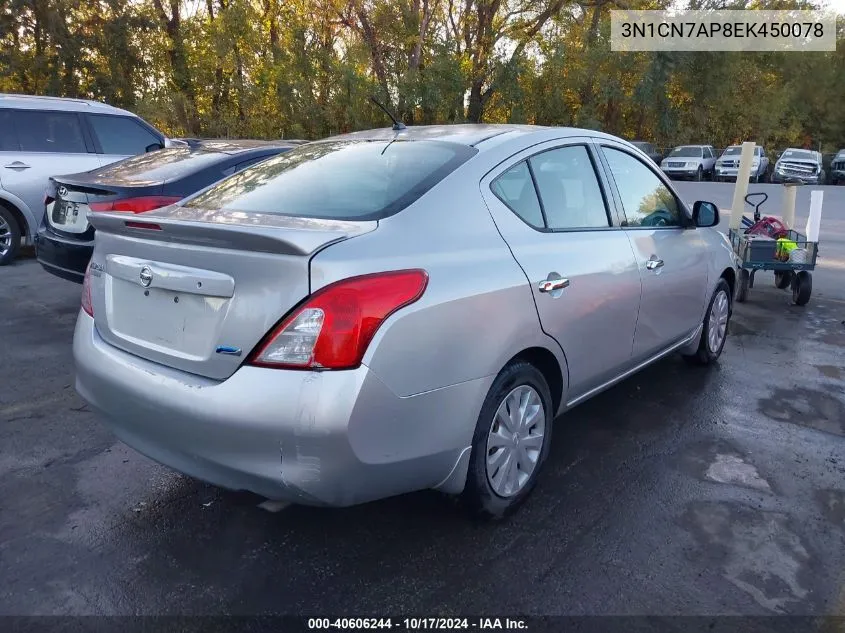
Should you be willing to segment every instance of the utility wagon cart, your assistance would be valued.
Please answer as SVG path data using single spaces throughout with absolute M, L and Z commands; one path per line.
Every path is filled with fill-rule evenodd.
M 791 287 L 793 304 L 804 306 L 809 302 L 812 291 L 812 276 L 810 271 L 814 270 L 818 253 L 818 242 L 808 241 L 805 235 L 791 229 L 779 231 L 780 239 L 764 235 L 750 234 L 746 232 L 761 221 L 760 207 L 769 197 L 764 191 L 745 195 L 745 202 L 754 207 L 754 219 L 743 216 L 741 229 L 730 229 L 729 236 L 732 246 L 740 261 L 740 270 L 736 296 L 738 302 L 745 302 L 751 289 L 754 285 L 755 274 L 762 270 L 773 270 L 776 288 L 786 289 Z M 750 199 L 763 198 L 755 204 Z

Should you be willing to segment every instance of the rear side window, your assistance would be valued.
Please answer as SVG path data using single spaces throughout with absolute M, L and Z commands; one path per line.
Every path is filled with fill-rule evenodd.
M 43 111 L 19 111 L 14 112 L 13 117 L 18 133 L 18 138 L 22 152 L 74 153 L 87 153 L 85 142 L 79 117 L 76 113 Z
M 491 190 L 502 202 L 527 223 L 538 228 L 543 228 L 545 224 L 537 195 L 527 163 L 523 161 L 504 172 L 491 183 Z
M 144 153 L 151 144 L 162 144 L 162 140 L 131 118 L 126 117 L 103 115 L 87 115 L 104 154 L 119 155 L 135 155 Z
M 442 141 L 357 141 L 339 140 L 307 144 L 234 174 L 186 203 L 186 207 L 218 209 L 343 220 L 371 220 L 389 216 L 407 207 L 476 153 L 472 147 Z
M 8 111 L 4 111 L 0 110 L 0 151 L 20 151 L 20 147 L 17 136 L 16 130 L 12 120 L 12 113 Z
M 605 204 L 595 171 L 586 146 L 578 145 L 542 152 L 529 159 L 534 174 L 549 228 L 554 229 L 599 228 L 610 226 Z

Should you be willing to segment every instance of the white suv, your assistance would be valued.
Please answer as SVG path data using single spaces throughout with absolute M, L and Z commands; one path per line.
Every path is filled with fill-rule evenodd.
M 44 214 L 44 193 L 51 176 L 88 171 L 130 156 L 162 148 L 172 143 L 162 133 L 132 113 L 94 101 L 48 97 L 0 94 L 0 267 L 14 260 L 23 238 L 27 243 L 32 243 Z

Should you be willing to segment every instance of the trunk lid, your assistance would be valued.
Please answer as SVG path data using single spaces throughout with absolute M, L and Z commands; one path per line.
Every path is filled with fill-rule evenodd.
M 329 245 L 375 229 L 376 221 L 354 222 L 288 217 L 279 215 L 170 207 L 137 216 L 115 213 L 95 213 L 90 218 L 98 234 L 91 267 L 92 300 L 97 331 L 109 343 L 141 358 L 220 381 L 230 376 L 274 324 L 310 293 L 309 265 L 312 255 Z
M 48 224 L 58 232 L 76 236 L 82 235 L 84 239 L 93 239 L 93 232 L 89 221 L 90 207 L 91 203 L 137 196 L 157 196 L 162 190 L 162 185 L 151 185 L 131 187 L 121 186 L 107 182 L 102 182 L 88 174 L 52 178 L 51 188 L 54 198 L 47 202 L 46 213 Z

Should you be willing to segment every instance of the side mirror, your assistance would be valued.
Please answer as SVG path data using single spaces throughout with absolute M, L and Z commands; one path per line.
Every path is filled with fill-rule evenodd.
M 720 219 L 718 207 L 714 203 L 705 201 L 696 201 L 693 207 L 693 219 L 697 227 L 713 227 L 718 225 Z
M 163 149 L 163 145 L 160 143 L 152 143 L 145 148 L 145 153 L 147 153 Z

